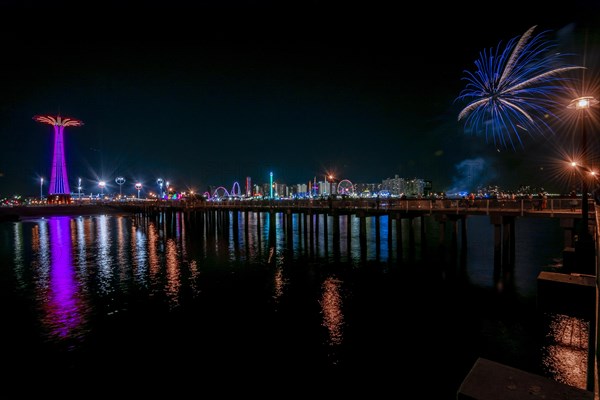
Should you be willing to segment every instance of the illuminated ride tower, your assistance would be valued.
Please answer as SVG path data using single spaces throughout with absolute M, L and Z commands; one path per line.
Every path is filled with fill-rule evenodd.
M 71 197 L 67 174 L 64 147 L 64 127 L 77 127 L 83 125 L 83 122 L 75 119 L 47 116 L 42 116 L 38 115 L 33 117 L 35 121 L 48 124 L 54 126 L 54 145 L 50 184 L 48 192 L 48 203 L 55 203 L 60 204 L 71 203 Z

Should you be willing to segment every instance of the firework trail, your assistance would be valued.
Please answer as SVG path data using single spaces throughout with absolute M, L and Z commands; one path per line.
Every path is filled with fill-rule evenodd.
M 557 118 L 552 109 L 561 105 L 557 100 L 558 96 L 563 90 L 567 78 L 563 76 L 564 72 L 584 68 L 579 66 L 567 65 L 564 60 L 566 55 L 556 51 L 556 43 L 546 39 L 548 30 L 533 36 L 535 25 L 519 38 L 512 38 L 503 49 L 500 43 L 496 48 L 482 51 L 479 59 L 475 61 L 476 72 L 465 71 L 467 84 L 456 100 L 469 102 L 458 115 L 458 121 L 464 121 L 466 131 L 471 131 L 477 134 L 484 134 L 487 142 L 491 138 L 496 147 L 515 147 L 516 143 L 523 144 L 520 132 L 537 133 L 543 134 L 552 131 L 549 122 Z

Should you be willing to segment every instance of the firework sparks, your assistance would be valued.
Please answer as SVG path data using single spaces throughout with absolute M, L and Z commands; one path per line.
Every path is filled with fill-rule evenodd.
M 552 131 L 549 121 L 557 116 L 551 110 L 562 105 L 557 100 L 558 95 L 562 90 L 563 84 L 568 78 L 564 77 L 564 72 L 584 68 L 580 66 L 567 65 L 564 61 L 566 55 L 555 51 L 556 43 L 546 39 L 548 30 L 533 36 L 535 25 L 519 38 L 512 38 L 503 49 L 500 43 L 495 50 L 484 50 L 475 64 L 477 68 L 475 72 L 465 71 L 467 84 L 456 100 L 469 102 L 458 115 L 458 120 L 465 122 L 465 129 L 480 134 L 485 134 L 486 140 L 492 139 L 495 146 L 511 147 L 515 149 L 516 142 L 523 146 L 521 132 L 545 134 Z

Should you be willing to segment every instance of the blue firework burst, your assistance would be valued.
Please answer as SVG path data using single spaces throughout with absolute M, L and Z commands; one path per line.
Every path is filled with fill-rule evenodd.
M 547 30 L 534 36 L 533 32 L 536 26 L 532 26 L 524 35 L 511 39 L 503 49 L 500 43 L 496 48 L 482 51 L 479 59 L 475 61 L 476 72 L 465 71 L 467 84 L 456 100 L 469 102 L 458 115 L 458 121 L 463 120 L 467 131 L 485 135 L 486 141 L 492 139 L 495 146 L 514 147 L 518 143 L 523 146 L 521 134 L 525 132 L 542 134 L 553 131 L 549 122 L 557 117 L 552 111 L 559 105 L 557 100 L 566 79 L 564 72 L 584 67 L 569 65 L 565 62 L 565 55 L 556 51 L 557 43 L 547 39 Z

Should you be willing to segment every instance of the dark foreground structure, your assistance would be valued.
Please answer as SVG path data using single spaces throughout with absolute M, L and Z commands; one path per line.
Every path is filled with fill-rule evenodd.
M 457 400 L 511 400 L 532 399 L 565 400 L 577 399 L 582 400 L 591 400 L 599 398 L 598 354 L 600 334 L 599 319 L 599 290 L 600 284 L 599 275 L 600 267 L 598 239 L 600 222 L 598 215 L 600 206 L 596 206 L 596 220 L 594 232 L 594 274 L 585 274 L 573 273 L 569 274 L 542 272 L 538 277 L 538 306 L 541 311 L 550 310 L 573 316 L 582 316 L 590 321 L 588 344 L 588 357 L 586 390 L 574 387 L 543 377 L 483 358 L 477 360 L 461 385 L 457 393 Z M 570 253 L 565 251 L 565 263 Z
M 573 387 L 498 363 L 483 358 L 479 358 L 459 389 L 457 400 L 511 400 L 534 399 L 559 400 L 594 400 L 594 392 Z

